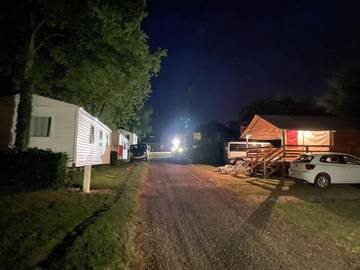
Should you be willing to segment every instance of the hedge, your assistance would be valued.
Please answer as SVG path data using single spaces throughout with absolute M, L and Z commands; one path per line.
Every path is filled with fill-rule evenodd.
M 36 147 L 23 152 L 17 151 L 0 152 L 0 185 L 5 186 L 12 186 L 36 188 L 58 187 L 65 184 L 66 175 L 67 155 L 64 153 L 55 153 L 51 151 L 37 149 Z

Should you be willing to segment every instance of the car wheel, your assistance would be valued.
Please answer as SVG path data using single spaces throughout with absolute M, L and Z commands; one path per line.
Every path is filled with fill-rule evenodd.
M 330 176 L 328 174 L 324 173 L 321 173 L 317 175 L 314 182 L 315 186 L 316 186 L 320 188 L 325 188 L 329 186 L 331 182 Z

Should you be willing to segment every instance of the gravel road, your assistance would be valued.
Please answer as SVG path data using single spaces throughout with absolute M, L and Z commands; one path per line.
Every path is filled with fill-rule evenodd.
M 140 221 L 136 247 L 140 259 L 135 268 L 142 269 L 287 269 L 355 269 L 356 262 L 350 259 L 332 242 L 316 239 L 301 230 L 295 231 L 276 217 L 273 213 L 274 198 L 270 198 L 255 202 L 232 192 L 209 181 L 209 176 L 194 166 L 159 163 L 155 163 L 150 165 L 148 178 L 144 184 L 141 196 L 141 209 L 142 221 Z

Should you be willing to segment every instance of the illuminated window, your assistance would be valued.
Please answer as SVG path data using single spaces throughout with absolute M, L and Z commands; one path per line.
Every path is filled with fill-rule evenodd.
M 33 137 L 49 137 L 50 133 L 51 125 L 51 117 L 32 117 L 31 121 L 30 132 L 30 136 Z

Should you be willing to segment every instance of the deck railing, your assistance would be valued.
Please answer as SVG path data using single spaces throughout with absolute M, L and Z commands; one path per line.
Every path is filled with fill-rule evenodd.
M 332 146 L 329 145 L 283 145 L 277 148 L 272 146 L 256 147 L 247 148 L 246 151 L 247 155 L 247 160 L 252 170 L 261 164 L 262 164 L 264 172 L 264 176 L 265 178 L 266 167 L 268 163 L 272 163 L 280 161 L 285 162 L 293 161 L 295 159 L 299 156 L 303 154 L 310 153 L 322 153 L 329 152 Z

